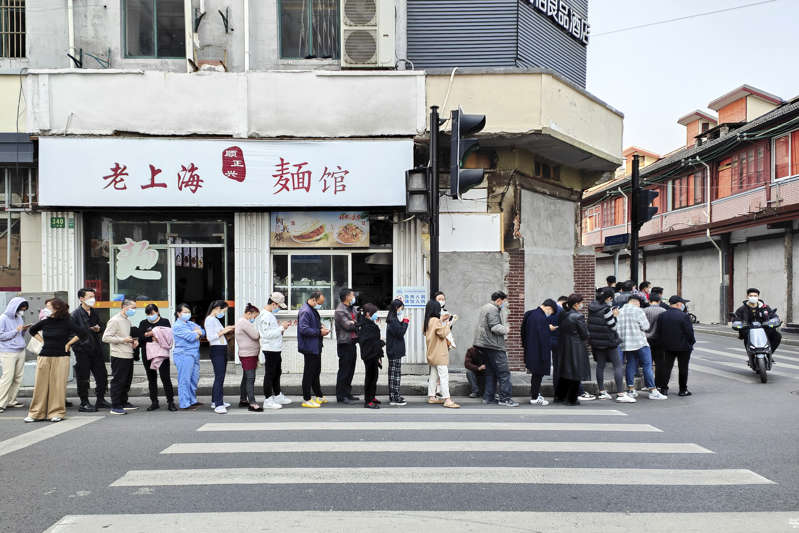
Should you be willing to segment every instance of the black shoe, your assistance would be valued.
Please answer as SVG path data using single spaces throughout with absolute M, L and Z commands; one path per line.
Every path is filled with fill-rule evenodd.
M 82 402 L 79 408 L 79 412 L 97 412 L 97 408 L 89 403 L 87 400 L 86 402 Z
M 565 403 L 569 406 L 577 406 L 581 405 L 581 402 L 578 400 L 574 401 L 576 402 L 567 402 Z
M 240 400 L 239 404 L 237 405 L 241 408 L 246 407 L 250 407 L 250 406 L 249 402 L 244 400 Z
M 256 407 L 253 407 L 253 406 L 248 404 L 248 411 L 257 412 L 263 412 L 264 408 L 260 406 Z
M 683 390 L 678 393 L 678 396 L 682 397 L 691 396 L 692 394 L 691 392 L 687 390 Z
M 123 405 L 123 409 L 127 411 L 137 410 L 138 408 L 129 402 L 125 402 Z
M 158 402 L 154 402 L 148 407 L 147 407 L 146 411 L 148 411 L 148 412 L 156 410 L 160 408 L 160 406 Z
M 564 400 L 559 398 L 553 398 L 552 404 L 560 404 L 564 403 Z
M 353 402 L 356 402 L 360 401 L 360 398 L 356 396 L 350 396 L 349 399 L 350 400 Z
M 73 407 L 73 403 L 72 402 L 67 400 L 66 402 L 65 400 L 65 407 Z
M 175 402 L 169 402 L 168 405 L 168 410 L 173 412 L 178 410 L 177 406 L 173 403 Z
M 343 398 L 345 399 L 337 400 L 337 403 L 342 403 L 348 405 L 356 403 L 356 401 L 349 398 Z
M 98 398 L 96 402 L 95 407 L 98 409 L 108 409 L 112 408 L 112 405 L 104 400 L 103 398 Z

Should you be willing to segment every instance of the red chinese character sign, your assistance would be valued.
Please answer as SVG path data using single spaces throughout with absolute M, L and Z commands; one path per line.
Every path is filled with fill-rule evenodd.
M 40 206 L 141 207 L 263 207 L 270 208 L 403 206 L 405 201 L 405 170 L 412 167 L 412 140 L 404 139 L 311 141 L 239 141 L 233 146 L 229 140 L 198 139 L 40 137 Z

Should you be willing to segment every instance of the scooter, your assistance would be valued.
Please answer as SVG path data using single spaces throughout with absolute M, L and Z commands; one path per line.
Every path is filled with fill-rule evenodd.
M 739 331 L 747 328 L 747 336 L 746 349 L 749 360 L 748 365 L 755 373 L 759 374 L 762 384 L 767 382 L 767 372 L 771 370 L 773 365 L 772 350 L 766 332 L 766 328 L 775 328 L 779 327 L 783 324 L 779 318 L 775 317 L 763 323 L 757 321 L 749 323 L 735 320 L 732 324 L 733 329 Z

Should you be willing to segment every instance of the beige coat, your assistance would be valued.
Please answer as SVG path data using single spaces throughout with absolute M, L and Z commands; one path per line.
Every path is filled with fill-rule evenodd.
M 125 359 L 133 359 L 133 347 L 131 343 L 125 341 L 126 338 L 130 337 L 131 323 L 129 319 L 118 312 L 108 322 L 101 341 L 109 344 L 110 348 L 110 356 Z
M 442 322 L 439 318 L 431 317 L 425 334 L 427 350 L 427 360 L 429 365 L 434 366 L 446 366 L 449 362 L 449 350 L 446 338 L 450 333 L 450 327 Z

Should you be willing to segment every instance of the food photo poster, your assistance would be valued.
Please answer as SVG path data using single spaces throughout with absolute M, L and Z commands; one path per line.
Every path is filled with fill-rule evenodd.
M 369 221 L 367 213 L 359 212 L 273 212 L 271 216 L 271 246 L 275 248 L 347 248 L 368 247 L 370 242 L 369 233 Z

